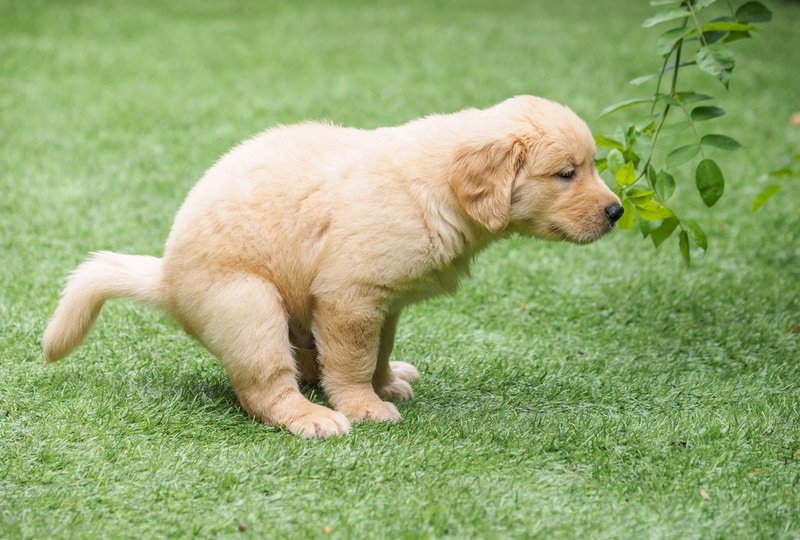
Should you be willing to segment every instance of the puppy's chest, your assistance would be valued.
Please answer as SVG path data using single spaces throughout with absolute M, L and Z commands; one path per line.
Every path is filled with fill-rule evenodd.
M 464 253 L 445 266 L 434 269 L 420 276 L 399 289 L 397 294 L 390 304 L 390 312 L 396 312 L 409 305 L 428 300 L 432 298 L 446 294 L 454 294 L 457 290 L 460 280 L 469 276 L 469 266 L 472 256 Z

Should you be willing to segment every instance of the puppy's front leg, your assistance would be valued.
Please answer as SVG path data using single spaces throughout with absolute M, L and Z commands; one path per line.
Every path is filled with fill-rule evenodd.
M 377 394 L 386 400 L 410 400 L 413 396 L 413 391 L 410 382 L 419 379 L 419 373 L 413 365 L 405 362 L 389 362 L 394 345 L 395 335 L 400 313 L 396 312 L 387 316 L 382 327 L 376 367 L 373 379 L 373 386 Z
M 343 294 L 318 302 L 314 317 L 314 329 L 322 373 L 321 383 L 333 407 L 353 420 L 396 421 L 402 419 L 394 404 L 382 400 L 376 393 L 373 384 L 380 343 L 380 338 L 385 316 L 380 301 L 359 298 L 357 294 Z

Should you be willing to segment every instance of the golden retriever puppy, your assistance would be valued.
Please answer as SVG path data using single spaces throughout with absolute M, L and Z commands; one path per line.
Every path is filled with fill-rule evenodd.
M 569 108 L 541 98 L 519 95 L 487 109 L 429 116 L 398 126 L 365 131 L 314 122 L 274 128 L 240 144 L 219 160 L 192 189 L 178 213 L 161 258 L 98 252 L 71 275 L 42 341 L 47 363 L 69 354 L 85 338 L 106 299 L 127 296 L 164 309 L 224 363 L 240 403 L 249 414 L 270 425 L 279 425 L 304 438 L 347 434 L 352 420 L 398 421 L 401 417 L 392 401 L 412 398 L 411 382 L 420 376 L 411 364 L 389 361 L 399 316 L 404 306 L 454 290 L 475 254 L 495 240 L 515 233 L 551 240 L 590 243 L 611 230 L 623 211 L 618 199 L 599 178 L 594 165 L 595 144 L 587 126 Z M 298 381 L 319 382 L 333 408 L 310 403 L 299 390 Z

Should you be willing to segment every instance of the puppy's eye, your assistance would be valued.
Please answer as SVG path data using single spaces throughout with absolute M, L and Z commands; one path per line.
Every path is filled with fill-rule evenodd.
M 575 169 L 569 169 L 565 169 L 556 174 L 558 175 L 557 176 L 564 179 L 570 179 L 574 178 L 576 173 Z

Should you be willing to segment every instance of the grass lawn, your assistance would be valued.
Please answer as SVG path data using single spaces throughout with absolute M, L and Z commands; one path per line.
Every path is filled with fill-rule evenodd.
M 703 211 L 691 180 L 678 188 L 689 212 L 710 234 L 710 252 L 683 270 L 674 238 L 657 252 L 636 234 L 620 232 L 587 247 L 514 239 L 483 252 L 459 294 L 408 309 L 401 324 L 394 357 L 416 364 L 423 376 L 397 425 L 359 423 L 348 437 L 308 442 L 250 420 L 237 403 L 221 365 L 165 315 L 125 301 L 109 302 L 91 338 L 70 358 L 45 368 L 39 342 L 66 275 L 93 249 L 158 255 L 185 193 L 214 160 L 239 140 L 275 124 L 324 118 L 359 127 L 396 124 L 429 113 L 491 104 L 514 94 L 533 93 L 569 104 L 598 130 L 613 129 L 615 119 L 595 122 L 605 105 L 647 93 L 626 82 L 660 67 L 654 48 L 658 31 L 639 28 L 651 11 L 646 2 L 450 1 L 187 1 L 0 0 L 0 538 L 441 538 L 799 538 L 800 519 L 800 184 L 789 186 L 754 217 L 749 211 L 762 172 L 784 164 L 800 147 L 800 129 L 788 121 L 800 108 L 800 3 L 768 1 L 776 16 L 754 40 L 740 44 L 730 94 L 712 80 L 703 82 L 729 112 L 716 127 L 747 145 L 739 152 L 718 155 L 728 182 L 725 196 L 712 212 Z

